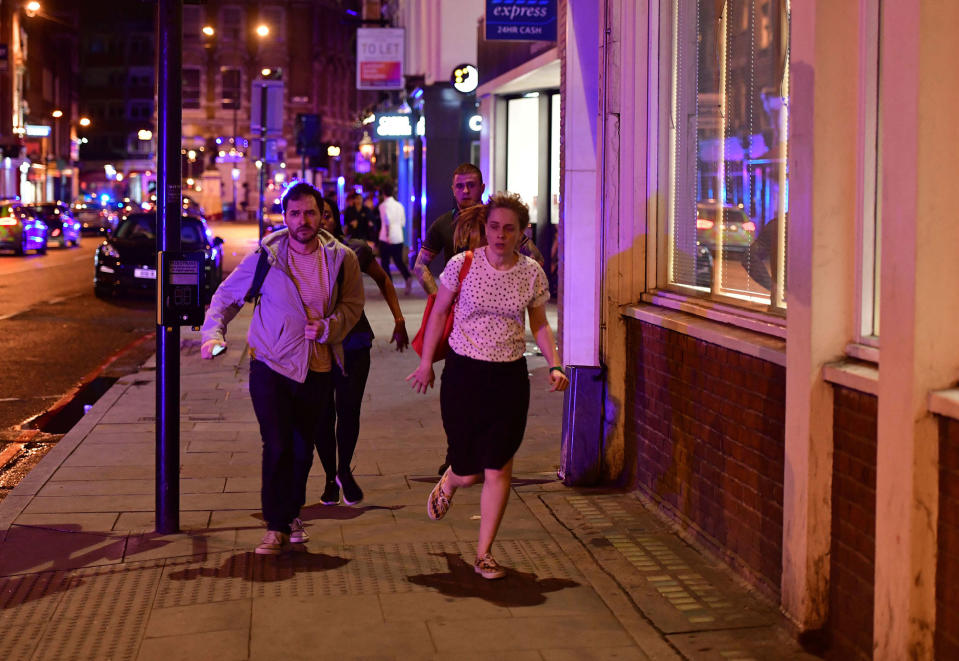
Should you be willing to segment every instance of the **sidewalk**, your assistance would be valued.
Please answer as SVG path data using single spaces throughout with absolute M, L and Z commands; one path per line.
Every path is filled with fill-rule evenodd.
M 354 471 L 366 497 L 356 508 L 318 505 L 324 477 L 316 460 L 303 516 L 311 537 L 307 551 L 273 559 L 251 553 L 261 536 L 259 436 L 247 392 L 248 358 L 244 349 L 248 309 L 229 327 L 229 350 L 215 361 L 200 361 L 198 335 L 184 329 L 181 388 L 181 534 L 157 536 L 154 530 L 154 370 L 151 362 L 116 384 L 1 504 L 0 512 L 0 659 L 127 659 L 144 661 L 274 659 L 590 659 L 805 659 L 773 607 L 752 595 L 720 568 L 688 546 L 647 511 L 634 493 L 568 489 L 556 480 L 563 396 L 546 392 L 545 361 L 532 356 L 532 402 L 526 438 L 516 458 L 513 494 L 494 548 L 497 559 L 512 570 L 503 581 L 483 581 L 471 568 L 479 517 L 479 487 L 459 491 L 449 515 L 438 523 L 427 519 L 425 501 L 445 452 L 437 389 L 424 396 L 414 394 L 402 380 L 415 366 L 415 353 L 398 354 L 386 343 L 393 320 L 373 285 L 367 281 L 367 312 L 377 333 Z M 423 311 L 423 298 L 401 298 L 412 334 Z

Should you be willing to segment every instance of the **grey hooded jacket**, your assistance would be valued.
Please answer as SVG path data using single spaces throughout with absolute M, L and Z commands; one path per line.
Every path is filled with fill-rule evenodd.
M 288 230 L 284 228 L 265 237 L 260 248 L 268 251 L 271 266 L 261 288 L 259 301 L 255 307 L 247 338 L 252 357 L 265 363 L 276 372 L 301 383 L 307 378 L 309 358 L 309 342 L 304 335 L 307 318 L 306 311 L 290 273 L 287 260 Z M 342 341 L 357 322 L 363 310 L 364 294 L 360 270 L 354 252 L 327 232 L 320 230 L 317 237 L 324 252 L 330 291 L 331 314 L 322 319 L 317 341 L 329 345 L 337 365 L 345 372 Z M 202 341 L 224 340 L 227 326 L 244 305 L 244 298 L 252 283 L 259 254 L 255 252 L 246 256 L 232 273 L 222 282 L 213 296 L 202 327 Z M 341 268 L 344 272 L 341 280 L 337 277 Z

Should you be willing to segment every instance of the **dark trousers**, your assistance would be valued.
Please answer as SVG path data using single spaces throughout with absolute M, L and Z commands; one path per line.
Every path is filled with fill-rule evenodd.
M 261 499 L 264 519 L 269 530 L 290 533 L 290 522 L 299 515 L 301 506 L 304 502 L 307 479 L 313 461 L 313 441 L 317 436 L 331 392 L 332 378 L 330 373 L 309 372 L 305 382 L 301 384 L 274 371 L 261 361 L 250 360 L 250 392 L 255 414 L 259 424 L 263 447 Z
M 361 407 L 370 368 L 370 348 L 345 352 L 346 375 L 334 364 L 332 372 L 333 387 L 330 394 L 329 403 L 325 408 L 321 432 L 315 438 L 315 445 L 326 475 L 327 482 L 333 480 L 338 471 L 349 472 L 359 433 Z
M 380 251 L 381 265 L 388 276 L 390 272 L 389 265 L 391 258 L 404 278 L 408 280 L 411 276 L 409 269 L 405 262 L 403 255 L 404 244 L 400 243 L 394 244 L 380 241 Z

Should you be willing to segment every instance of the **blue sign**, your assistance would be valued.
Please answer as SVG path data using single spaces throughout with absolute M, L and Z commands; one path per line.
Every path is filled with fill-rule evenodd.
M 550 41 L 557 41 L 557 0 L 486 0 L 486 31 L 485 36 L 487 40 Z

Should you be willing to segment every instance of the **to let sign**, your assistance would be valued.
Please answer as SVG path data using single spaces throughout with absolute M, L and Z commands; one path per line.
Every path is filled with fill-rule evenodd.
M 404 30 L 400 28 L 359 28 L 357 32 L 357 90 L 404 90 Z
M 485 36 L 487 40 L 550 41 L 556 41 L 557 29 L 557 0 L 487 0 L 485 21 L 486 27 Z

